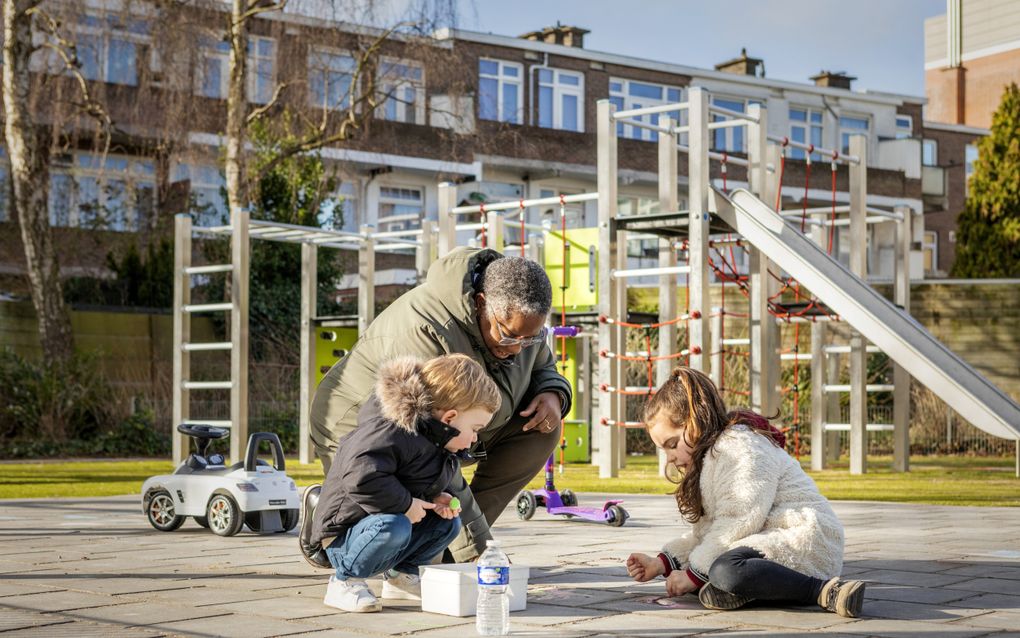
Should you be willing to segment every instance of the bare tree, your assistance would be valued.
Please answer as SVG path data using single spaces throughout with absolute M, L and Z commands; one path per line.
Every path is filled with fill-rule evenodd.
M 5 137 L 8 150 L 14 199 L 13 204 L 20 227 L 32 300 L 36 311 L 44 361 L 50 365 L 64 361 L 73 353 L 73 338 L 68 309 L 63 298 L 58 257 L 55 252 L 50 228 L 48 204 L 49 199 L 51 146 L 58 134 L 47 131 L 46 116 L 42 117 L 37 91 L 32 91 L 35 80 L 31 67 L 32 55 L 40 48 L 49 49 L 77 85 L 79 95 L 74 107 L 100 123 L 101 135 L 107 145 L 112 123 L 105 109 L 93 97 L 79 70 L 73 43 L 61 35 L 59 22 L 42 10 L 40 0 L 3 0 L 4 39 L 3 54 L 3 97 L 5 112 Z

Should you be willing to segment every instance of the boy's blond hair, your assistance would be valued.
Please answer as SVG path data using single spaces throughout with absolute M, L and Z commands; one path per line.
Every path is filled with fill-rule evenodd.
M 502 398 L 495 383 L 480 364 L 464 354 L 448 354 L 431 359 L 422 364 L 421 375 L 431 397 L 432 409 L 440 411 L 453 410 L 463 411 L 479 408 L 491 413 L 497 412 L 501 404 Z

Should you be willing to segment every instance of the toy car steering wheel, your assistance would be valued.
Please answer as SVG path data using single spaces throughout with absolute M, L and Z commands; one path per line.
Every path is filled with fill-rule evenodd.
M 182 423 L 177 426 L 177 432 L 200 439 L 215 440 L 227 437 L 229 434 L 229 430 L 219 427 L 198 424 L 186 423 Z

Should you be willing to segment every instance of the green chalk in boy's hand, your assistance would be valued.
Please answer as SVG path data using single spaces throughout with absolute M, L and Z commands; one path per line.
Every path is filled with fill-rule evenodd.
M 457 510 L 461 508 L 461 504 L 458 497 L 453 497 L 449 504 L 449 508 L 453 510 Z

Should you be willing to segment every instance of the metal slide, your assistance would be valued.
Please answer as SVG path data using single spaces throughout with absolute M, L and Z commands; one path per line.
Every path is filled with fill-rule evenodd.
M 947 348 L 913 318 L 848 270 L 807 237 L 788 224 L 770 207 L 748 191 L 739 188 L 727 195 L 713 188 L 715 213 L 787 273 L 802 283 L 825 304 L 943 400 L 961 416 L 990 435 L 1009 439 L 1020 440 L 1020 405 Z

